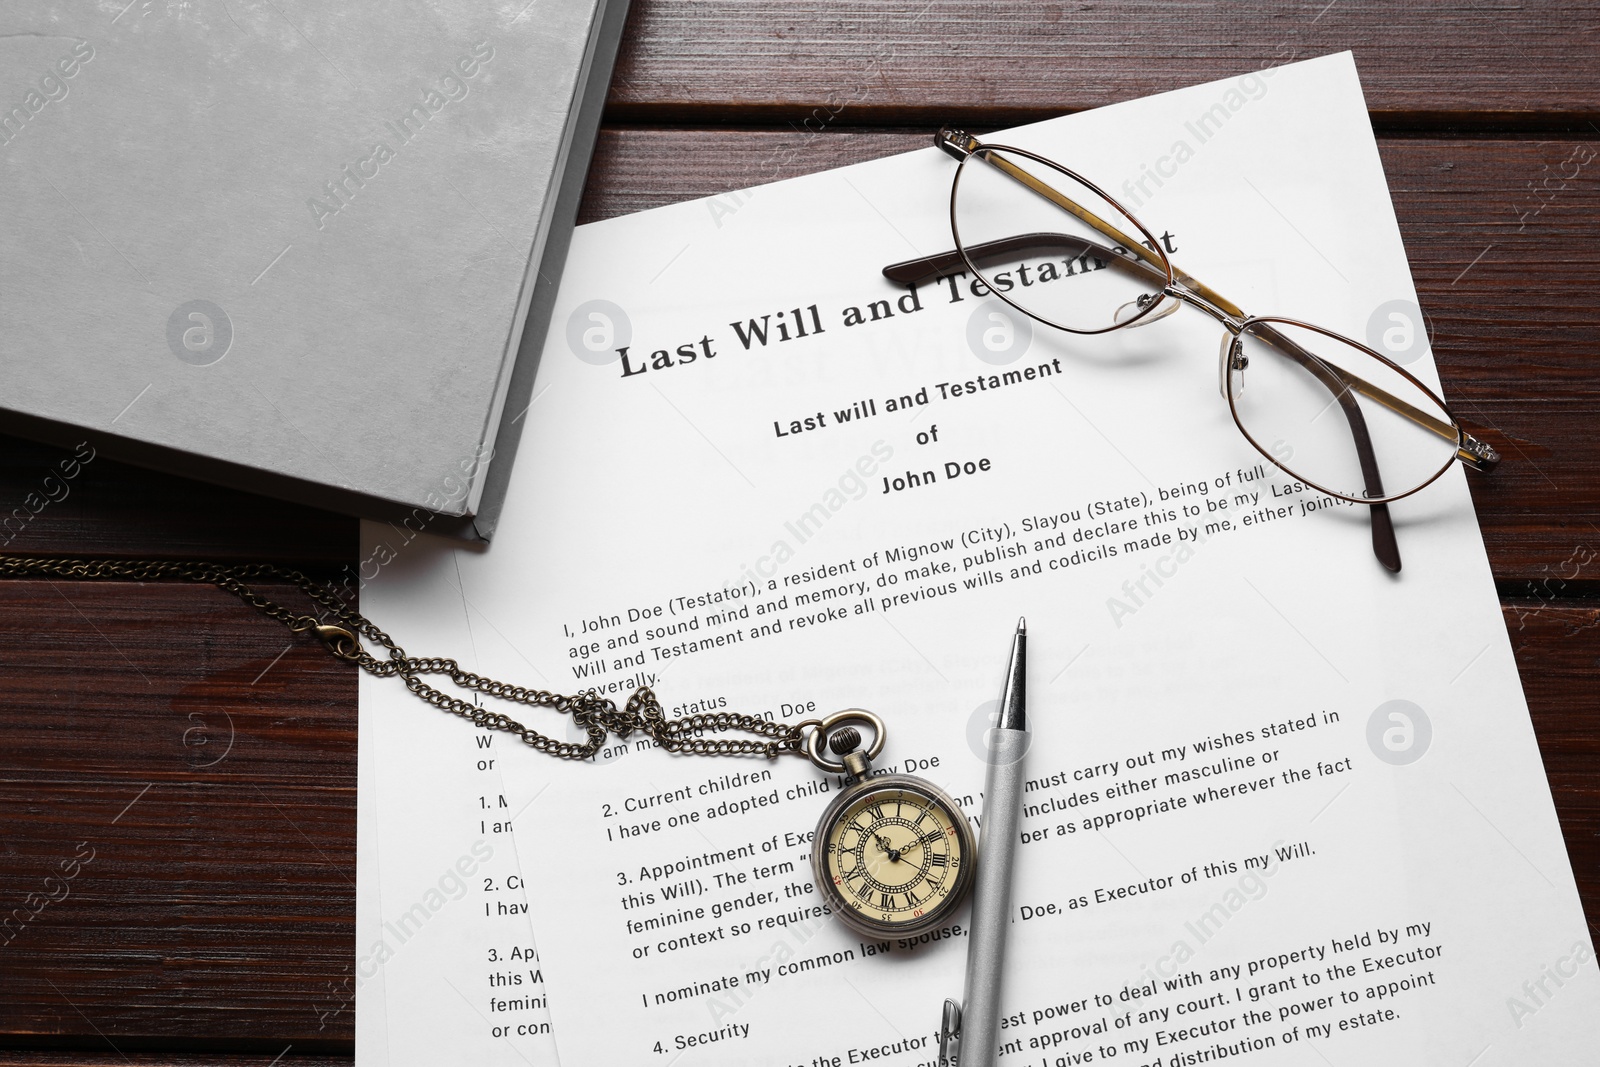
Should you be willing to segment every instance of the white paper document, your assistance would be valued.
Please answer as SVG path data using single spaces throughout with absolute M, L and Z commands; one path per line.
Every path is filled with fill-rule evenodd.
M 950 249 L 949 190 L 956 162 L 932 149 L 579 228 L 574 240 L 499 538 L 483 553 L 379 523 L 364 526 L 361 609 L 416 655 L 455 656 L 467 670 L 558 693 L 596 687 L 619 703 L 648 683 L 670 717 L 721 709 L 795 722 L 858 706 L 884 717 L 889 737 L 875 767 L 926 776 L 981 822 L 985 739 L 1017 617 L 1028 618 L 1030 753 L 1005 981 L 1002 1065 L 1439 1064 L 1585 1064 L 1600 1045 L 1600 982 L 1462 469 L 1392 506 L 1404 570 L 1391 576 L 1372 556 L 1367 509 L 1304 490 L 1242 438 L 1218 389 L 1219 324 L 1191 309 L 1134 330 L 1084 338 L 1021 318 L 965 275 L 907 290 L 882 279 L 883 265 Z M 842 782 L 799 758 L 671 756 L 637 734 L 575 764 L 426 707 L 397 681 L 362 677 L 359 1059 L 364 1063 L 605 1064 L 931 1064 L 942 1000 L 961 996 L 967 914 L 918 939 L 867 940 L 828 915 L 810 870 L 811 831 Z M 1123 200 L 1185 270 L 1253 313 L 1303 318 L 1366 341 L 1416 298 L 1352 59 L 1342 54 L 1008 131 L 990 139 L 1055 158 Z M 583 736 L 554 711 L 484 698 L 487 706 L 564 740 Z M 1408 370 L 1438 388 L 1425 342 L 1406 355 Z

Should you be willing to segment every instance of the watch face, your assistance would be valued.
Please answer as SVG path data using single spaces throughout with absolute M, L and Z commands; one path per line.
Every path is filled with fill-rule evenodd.
M 967 819 L 956 804 L 933 784 L 911 776 L 887 775 L 871 778 L 847 788 L 823 815 L 813 855 L 818 880 L 835 913 L 856 930 L 879 936 L 915 934 L 942 924 L 960 903 L 971 881 L 975 850 Z

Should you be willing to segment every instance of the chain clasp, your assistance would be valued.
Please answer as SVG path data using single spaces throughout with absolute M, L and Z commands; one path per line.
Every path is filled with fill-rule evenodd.
M 353 632 L 341 626 L 321 624 L 312 627 L 314 633 L 336 657 L 349 661 L 358 660 L 364 651 L 359 640 Z

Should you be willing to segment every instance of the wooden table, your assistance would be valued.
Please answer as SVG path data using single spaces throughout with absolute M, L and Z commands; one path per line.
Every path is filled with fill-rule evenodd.
M 636 0 L 582 214 L 587 221 L 919 147 L 946 120 L 984 131 L 1347 48 L 1354 49 L 1445 386 L 1452 401 L 1507 458 L 1495 476 L 1469 478 L 1561 821 L 1591 925 L 1600 919 L 1600 459 L 1600 76 L 1600 3 L 1554 1 L 1527 8 L 1359 0 L 1195 5 L 1136 0 L 1065 5 L 1029 0 L 883 0 L 851 5 L 779 0 Z M 67 859 L 93 854 L 54 902 L 0 948 L 0 1064 L 339 1062 L 353 1056 L 356 673 L 213 588 L 183 584 L 0 582 L 0 904 L 18 905 Z M 281 561 L 329 576 L 356 560 L 356 521 L 96 460 L 0 552 Z M 19 505 L 67 453 L 0 438 L 0 515 Z

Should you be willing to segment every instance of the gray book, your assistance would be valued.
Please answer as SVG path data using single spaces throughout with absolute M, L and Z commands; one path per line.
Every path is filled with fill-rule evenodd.
M 627 0 L 330 6 L 287 0 L 118 0 L 108 5 L 19 2 L 0 11 L 0 189 L 8 221 L 0 230 L 0 431 L 66 444 L 89 438 L 101 453 L 158 469 L 341 511 L 486 541 L 498 516 L 626 13 Z

